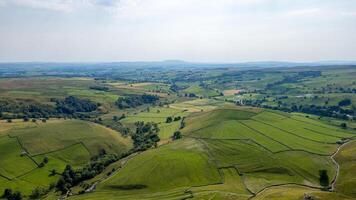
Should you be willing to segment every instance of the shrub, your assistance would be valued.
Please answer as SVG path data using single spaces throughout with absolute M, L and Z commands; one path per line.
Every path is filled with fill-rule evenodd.
M 175 131 L 172 137 L 173 140 L 176 140 L 182 138 L 181 132 L 180 131 L 176 131 L 176 133 Z
M 320 185 L 324 187 L 328 187 L 329 185 L 329 176 L 328 178 L 327 170 L 320 170 L 319 173 L 319 177 Z

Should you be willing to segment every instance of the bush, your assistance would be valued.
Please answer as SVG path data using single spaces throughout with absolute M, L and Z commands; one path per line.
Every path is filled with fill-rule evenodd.
M 178 121 L 182 118 L 179 116 L 178 116 L 174 118 L 174 121 Z
M 10 200 L 21 200 L 23 198 L 21 192 L 17 191 L 14 192 L 10 189 L 5 189 L 2 197 L 7 199 Z
M 175 131 L 172 137 L 173 140 L 176 140 L 182 138 L 182 135 L 180 131 L 176 131 L 176 133 Z
M 341 123 L 340 126 L 345 129 L 347 128 L 347 124 L 345 123 Z
M 166 119 L 166 123 L 171 123 L 173 121 L 172 117 L 167 117 Z
M 338 104 L 340 106 L 346 106 L 351 105 L 351 100 L 349 99 L 345 99 L 341 100 Z
M 329 185 L 329 176 L 328 178 L 327 170 L 320 170 L 319 173 L 319 177 L 320 185 L 324 187 L 328 187 Z

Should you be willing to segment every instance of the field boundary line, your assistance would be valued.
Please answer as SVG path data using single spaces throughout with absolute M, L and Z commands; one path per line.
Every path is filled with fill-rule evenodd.
M 244 141 L 251 142 L 262 148 L 267 151 L 273 154 L 276 153 L 272 151 L 266 147 L 258 143 L 254 140 L 249 138 L 241 139 L 235 138 L 237 139 L 231 139 L 215 138 L 206 138 L 190 136 L 184 136 L 184 137 L 196 139 L 209 140 L 226 141 Z
M 304 129 L 318 134 L 323 135 L 329 136 L 332 137 L 340 139 L 344 138 L 344 137 L 332 135 L 331 134 L 323 133 L 319 131 L 314 130 L 309 128 L 305 128 L 304 126 Z
M 287 152 L 302 152 L 314 155 L 323 156 L 330 156 L 333 154 L 325 154 L 317 153 L 301 149 L 291 149 L 276 151 L 272 151 L 270 150 L 266 147 L 262 145 L 254 140 L 249 138 L 243 139 L 237 139 L 239 138 L 233 139 L 215 138 L 207 138 L 191 136 L 186 135 L 182 137 L 197 139 L 208 140 L 215 140 L 220 141 L 218 140 L 225 141 L 248 141 L 253 143 L 264 149 L 269 152 L 273 154 L 277 154 Z
M 0 177 L 2 177 L 9 181 L 13 180 L 12 179 L 4 175 L 0 174 Z
M 255 195 L 247 199 L 250 200 L 254 198 L 259 194 L 265 191 L 266 190 L 267 190 L 274 187 L 285 186 L 289 185 L 296 186 L 300 186 L 309 188 L 314 189 L 322 190 L 323 188 L 324 187 L 309 186 L 309 185 L 294 183 L 285 183 L 281 184 L 276 184 L 264 187 L 264 188 L 255 193 Z
M 318 143 L 325 144 L 336 144 L 336 141 L 335 143 L 325 142 L 320 141 L 308 138 L 305 137 L 294 133 L 283 129 L 278 127 L 277 126 L 266 123 L 259 120 L 252 119 L 252 120 L 257 122 L 260 123 L 267 125 L 282 131 L 288 133 L 297 137 L 303 138 L 303 139 L 311 141 Z
M 331 186 L 330 190 L 333 191 L 335 190 L 335 185 L 337 181 L 337 179 L 339 175 L 340 170 L 340 166 L 338 162 L 336 161 L 334 157 L 335 157 L 344 146 L 353 141 L 356 141 L 352 139 L 348 141 L 338 147 L 337 149 L 330 157 L 332 161 L 335 165 L 336 167 L 336 171 L 335 175 L 332 180 L 331 182 Z
M 290 119 L 301 122 L 310 124 L 316 126 L 321 127 L 326 129 L 330 129 L 331 128 L 322 125 L 314 124 L 310 122 L 305 121 L 293 118 L 292 117 L 291 115 Z M 338 131 L 343 130 L 334 125 L 330 125 L 328 126 L 332 127 L 333 130 Z M 311 118 L 307 118 L 312 120 L 318 122 L 318 120 Z M 325 123 L 323 122 L 320 120 L 321 123 Z M 348 130 L 347 130 L 348 132 L 350 131 Z M 353 134 L 352 132 L 351 134 Z
M 203 147 L 206 151 L 207 157 L 208 155 L 209 160 L 211 160 L 214 164 L 215 165 L 220 177 L 220 183 L 224 183 L 224 177 L 223 173 L 219 170 L 219 164 L 218 162 L 211 153 L 209 148 L 207 144 L 201 139 L 196 139 L 197 141 L 201 143 Z
M 87 150 L 85 151 L 89 151 L 87 152 L 91 155 L 90 151 L 88 149 L 82 141 L 81 141 L 74 143 L 64 147 L 54 150 L 49 151 L 44 153 L 32 154 L 31 156 L 33 157 L 40 156 L 52 153 L 57 153 L 55 152 L 61 151 L 74 146 L 80 144 Z
M 292 148 L 285 144 L 275 139 L 274 139 L 271 137 L 251 127 L 240 121 L 236 121 L 239 123 L 252 130 L 257 133 L 259 133 L 259 134 L 264 136 L 270 139 L 271 140 L 276 142 L 280 144 L 290 150 L 294 150 Z

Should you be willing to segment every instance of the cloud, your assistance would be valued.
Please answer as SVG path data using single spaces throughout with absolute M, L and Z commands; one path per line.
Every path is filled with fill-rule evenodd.
M 6 6 L 6 1 L 4 0 L 0 0 L 0 7 L 2 7 Z
M 321 9 L 317 8 L 311 8 L 309 9 L 304 9 L 292 10 L 287 12 L 287 15 L 292 16 L 310 16 L 317 15 L 321 14 Z
M 3 3 L 7 6 L 13 6 L 26 7 L 36 9 L 43 9 L 57 11 L 65 11 L 65 12 L 73 10 L 74 0 L 3 0 Z
M 355 17 L 356 16 L 356 12 L 341 12 L 341 15 L 351 17 Z

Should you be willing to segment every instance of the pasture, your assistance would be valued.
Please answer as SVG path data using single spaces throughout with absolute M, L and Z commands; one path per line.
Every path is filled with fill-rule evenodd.
M 51 119 L 46 122 L 24 122 L 16 121 L 12 123 L 7 123 L 1 122 L 2 128 L 0 138 L 0 190 L 2 191 L 6 188 L 11 188 L 15 190 L 21 190 L 26 196 L 36 187 L 46 188 L 51 184 L 56 182 L 59 177 L 57 174 L 50 174 L 53 170 L 57 173 L 61 173 L 67 164 L 71 165 L 75 168 L 80 168 L 87 164 L 90 160 L 92 156 L 98 155 L 101 149 L 105 149 L 106 152 L 119 154 L 124 153 L 132 147 L 132 141 L 128 138 L 123 138 L 120 133 L 93 123 L 77 120 L 65 120 Z M 40 164 L 46 159 L 48 161 L 44 164 Z
M 120 199 L 180 199 L 189 197 L 195 199 L 267 199 L 279 199 L 276 195 L 281 188 L 286 189 L 282 194 L 284 198 L 297 199 L 307 192 L 317 199 L 343 198 L 342 194 L 335 194 L 321 191 L 322 187 L 319 181 L 319 170 L 326 170 L 329 177 L 329 185 L 336 173 L 336 167 L 331 157 L 338 147 L 336 143 L 342 138 L 349 138 L 355 136 L 354 132 L 345 130 L 314 119 L 305 118 L 301 119 L 292 113 L 287 113 L 242 107 L 232 108 L 228 106 L 205 112 L 195 112 L 185 117 L 186 126 L 182 129 L 183 139 L 166 144 L 139 154 L 131 158 L 118 172 L 99 183 L 95 192 L 71 197 L 70 199 L 105 199 L 113 197 Z M 137 116 L 143 118 L 151 113 L 145 113 Z M 293 127 L 291 120 L 297 121 Z M 171 109 L 163 112 L 171 113 Z M 273 187 L 276 185 L 284 185 L 279 187 Z

